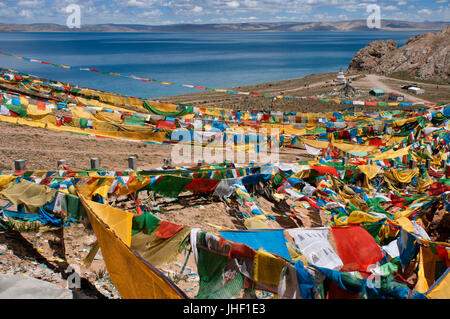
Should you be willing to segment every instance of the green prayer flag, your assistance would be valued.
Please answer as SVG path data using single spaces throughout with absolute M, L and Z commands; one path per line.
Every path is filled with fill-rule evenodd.
M 145 212 L 141 215 L 135 215 L 133 216 L 132 225 L 132 235 L 135 235 L 137 233 L 141 232 L 141 231 L 148 235 L 150 235 L 156 228 L 159 224 L 161 220 L 152 214 L 148 212 Z
M 143 101 L 143 105 L 146 109 L 152 113 L 159 115 L 167 116 L 172 117 L 179 117 L 193 112 L 193 106 L 191 105 L 186 105 L 178 112 L 164 112 L 156 109 L 151 106 L 147 101 Z
M 168 175 L 164 175 L 159 178 L 156 182 L 152 184 L 150 188 L 151 190 L 167 197 L 176 198 L 182 192 L 184 188 L 188 183 L 192 181 L 192 179 L 188 178 L 181 177 Z

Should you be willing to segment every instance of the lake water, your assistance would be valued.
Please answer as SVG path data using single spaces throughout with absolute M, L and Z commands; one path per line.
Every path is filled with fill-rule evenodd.
M 302 77 L 312 73 L 321 73 L 345 70 L 356 52 L 374 40 L 394 39 L 400 47 L 412 36 L 420 32 L 405 32 L 367 31 L 365 32 L 248 32 L 226 33 L 23 33 L 19 32 L 7 33 L 0 33 L 0 51 L 35 59 L 82 68 L 88 67 L 105 71 L 184 84 L 189 84 L 214 88 L 227 88 L 244 85 Z M 76 85 L 133 96 L 151 98 L 199 92 L 199 90 L 148 82 L 77 70 L 70 70 L 24 61 L 11 57 L 0 55 L 0 66 L 35 75 Z

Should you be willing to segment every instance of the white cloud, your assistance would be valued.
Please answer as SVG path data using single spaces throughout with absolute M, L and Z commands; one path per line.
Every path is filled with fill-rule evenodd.
M 381 10 L 384 11 L 395 11 L 399 9 L 395 6 L 391 5 L 386 7 L 381 7 Z
M 43 1 L 39 0 L 22 0 L 17 3 L 18 8 L 19 7 L 30 8 L 36 8 L 44 6 L 44 5 Z
M 432 11 L 428 9 L 422 9 L 418 11 L 418 14 L 423 15 L 431 15 L 432 13 Z
M 234 0 L 234 1 L 227 2 L 227 6 L 231 8 L 236 8 L 240 6 L 239 2 Z
M 257 7 L 258 5 L 258 1 L 254 0 L 245 0 L 241 3 L 245 6 L 249 8 Z
M 150 8 L 154 6 L 157 2 L 158 1 L 152 0 L 128 0 L 126 4 L 128 7 L 145 8 Z
M 203 8 L 199 6 L 195 6 L 191 11 L 194 13 L 201 13 L 203 10 Z
M 369 4 L 378 3 L 383 13 L 393 19 L 415 21 L 431 20 L 436 21 L 449 21 L 448 6 L 449 0 L 432 0 L 429 5 L 419 0 L 401 0 L 397 2 L 389 0 L 248 0 L 16 0 L 0 0 L 0 18 L 15 23 L 19 23 L 27 16 L 27 23 L 36 22 L 47 22 L 64 24 L 67 15 L 64 9 L 69 4 L 77 4 L 81 6 L 84 23 L 149 23 L 145 21 L 152 20 L 152 24 L 164 24 L 168 21 L 175 23 L 199 22 L 206 23 L 221 19 L 225 22 L 237 22 L 254 17 L 256 21 L 278 22 L 285 21 L 312 21 L 316 20 L 328 21 L 362 19 L 367 17 L 366 9 Z M 440 9 L 431 6 L 431 2 L 442 4 Z M 139 22 L 139 17 L 150 18 L 143 22 Z
M 163 16 L 163 12 L 161 10 L 157 9 L 153 10 L 147 11 L 145 11 L 142 13 L 139 14 L 145 17 L 159 17 Z
M 33 15 L 32 12 L 29 10 L 24 9 L 19 12 L 19 16 L 27 18 L 33 17 L 31 16 Z

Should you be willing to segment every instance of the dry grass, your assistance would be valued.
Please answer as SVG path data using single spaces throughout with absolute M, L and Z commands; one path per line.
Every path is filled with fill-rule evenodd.
M 442 81 L 430 80 L 426 80 L 418 78 L 405 71 L 398 71 L 400 72 L 395 72 L 389 75 L 389 77 L 395 78 L 400 80 L 420 83 L 427 84 L 437 84 L 446 85 L 450 84 L 450 82 L 441 80 Z

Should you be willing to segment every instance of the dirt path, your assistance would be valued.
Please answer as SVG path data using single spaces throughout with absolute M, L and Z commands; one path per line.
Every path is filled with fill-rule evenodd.
M 333 83 L 333 80 L 326 80 L 328 81 L 323 81 L 317 82 L 306 86 L 303 86 L 291 89 L 285 90 L 283 90 L 283 93 L 290 92 L 300 91 L 302 90 L 314 88 L 319 87 L 326 85 L 328 85 L 331 83 Z M 352 80 L 360 75 L 355 75 L 357 76 L 347 77 L 347 80 Z
M 417 102 L 428 103 L 432 102 L 417 97 L 398 90 L 394 89 L 388 85 L 383 82 L 383 79 L 387 79 L 386 77 L 373 74 L 368 74 L 363 78 L 359 80 L 352 82 L 352 85 L 357 87 L 376 88 L 383 90 L 386 92 L 392 92 L 403 95 L 406 98 L 404 99 L 414 103 Z
M 436 84 L 431 83 L 427 83 L 416 81 L 412 81 L 395 78 L 382 76 L 379 76 L 379 78 L 392 80 L 393 81 L 397 81 L 403 83 L 410 83 L 412 84 L 417 83 L 422 87 L 436 87 Z M 442 84 L 438 84 L 438 86 L 444 88 L 449 88 L 450 90 L 450 85 Z

